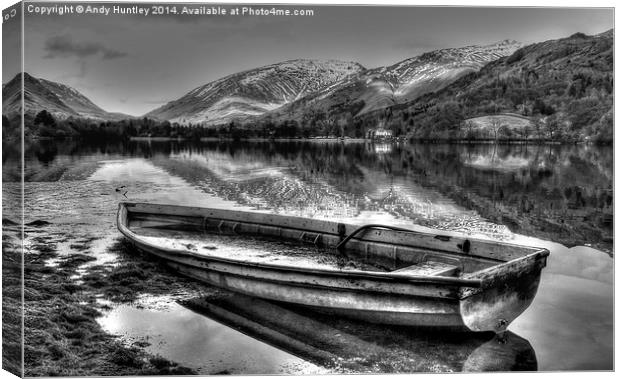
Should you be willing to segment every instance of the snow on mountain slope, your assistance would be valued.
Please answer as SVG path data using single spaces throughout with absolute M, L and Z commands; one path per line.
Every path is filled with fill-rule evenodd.
M 122 114 L 106 112 L 76 90 L 66 85 L 43 79 L 36 78 L 24 72 L 24 100 L 25 112 L 33 115 L 44 109 L 51 113 L 58 118 L 78 117 L 105 120 L 116 120 L 130 117 Z M 21 74 L 19 74 L 3 86 L 3 114 L 10 115 L 21 112 Z
M 47 110 L 54 115 L 66 117 L 78 115 L 72 109 L 62 102 L 58 96 L 37 79 L 24 72 L 24 81 L 23 85 L 24 91 L 24 105 L 26 113 L 35 113 L 43 109 Z M 18 74 L 10 81 L 3 86 L 3 114 L 8 116 L 21 112 L 21 101 L 22 89 L 21 74 Z
M 398 102 L 411 100 L 425 93 L 436 91 L 446 86 L 460 77 L 468 73 L 480 70 L 487 63 L 512 54 L 523 45 L 515 41 L 505 40 L 494 44 L 483 46 L 476 45 L 459 48 L 451 48 L 434 51 L 412 58 L 405 60 L 394 65 L 380 69 L 380 73 L 388 79 L 395 78 L 395 85 L 396 89 L 394 95 Z
M 292 60 L 230 75 L 194 89 L 182 97 L 146 114 L 145 116 L 168 120 L 172 122 L 215 124 L 262 114 L 275 109 L 311 94 L 325 89 L 365 69 L 357 63 L 332 60 Z
M 346 112 L 354 111 L 353 116 L 362 114 L 394 105 L 411 101 L 422 95 L 440 90 L 468 73 L 480 70 L 487 63 L 512 54 L 522 45 L 518 42 L 505 40 L 491 45 L 444 49 L 430 52 L 402 61 L 391 66 L 381 67 L 364 71 L 349 77 L 320 92 L 312 94 L 302 99 L 265 114 L 266 117 L 279 118 L 298 119 L 305 113 L 325 112 L 336 115 Z

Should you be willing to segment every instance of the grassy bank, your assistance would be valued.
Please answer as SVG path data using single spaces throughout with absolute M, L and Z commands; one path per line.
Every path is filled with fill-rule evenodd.
M 186 291 L 193 295 L 207 290 L 192 281 L 172 277 L 158 262 L 147 261 L 136 264 L 135 252 L 127 245 L 119 241 L 107 250 L 119 256 L 115 264 L 93 265 L 96 258 L 89 254 L 89 246 L 93 239 L 74 241 L 69 237 L 45 232 L 46 225 L 27 230 L 27 246 L 24 269 L 25 285 L 25 307 L 24 360 L 26 376 L 186 375 L 196 373 L 192 370 L 169 361 L 162 357 L 147 354 L 141 345 L 128 346 L 102 329 L 97 320 L 109 306 L 97 299 L 105 298 L 117 303 L 129 302 L 144 294 L 167 294 Z M 18 259 L 20 254 L 18 241 L 15 231 L 4 229 L 3 234 L 3 256 Z M 56 250 L 59 244 L 69 241 L 74 253 L 68 254 Z M 4 284 L 4 292 L 19 292 L 18 282 Z M 14 327 L 4 330 L 5 339 L 20 334 Z M 5 353 L 15 354 L 17 349 L 5 345 Z M 81 270 L 85 265 L 89 265 L 87 270 Z M 20 304 L 7 303 L 12 307 Z
M 21 342 L 22 334 L 21 330 L 22 322 L 22 310 L 21 301 L 22 297 L 21 284 L 21 255 L 18 249 L 19 241 L 17 233 L 17 224 L 8 223 L 3 219 L 2 248 L 2 333 L 2 368 L 18 376 L 21 376 L 22 346 Z M 16 232 L 11 237 L 5 228 L 15 228 Z

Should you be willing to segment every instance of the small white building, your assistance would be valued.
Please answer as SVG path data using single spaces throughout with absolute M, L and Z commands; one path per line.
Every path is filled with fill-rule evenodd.
M 393 133 L 391 130 L 380 127 L 381 128 L 373 129 L 369 129 L 366 134 L 366 138 L 369 139 L 375 139 L 379 140 L 390 139 L 393 137 Z

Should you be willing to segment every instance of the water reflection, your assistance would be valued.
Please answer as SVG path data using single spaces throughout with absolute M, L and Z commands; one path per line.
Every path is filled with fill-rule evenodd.
M 413 223 L 435 228 L 481 234 L 498 239 L 511 239 L 511 232 L 550 239 L 567 245 L 590 244 L 610 250 L 613 240 L 612 150 L 604 147 L 541 145 L 532 146 L 488 145 L 391 145 L 391 151 L 369 144 L 317 144 L 296 142 L 280 144 L 257 143 L 251 144 L 213 143 L 194 146 L 174 146 L 168 156 L 152 157 L 155 164 L 219 195 L 256 207 L 309 217 L 329 217 L 354 218 L 365 212 L 386 212 L 398 223 Z
M 195 369 L 199 375 L 218 375 L 229 374 L 238 375 L 261 374 L 323 374 L 328 372 L 324 369 L 270 345 L 245 335 L 234 328 L 229 328 L 214 320 L 205 317 L 175 303 L 170 303 L 164 298 L 155 298 L 144 304 L 140 300 L 137 304 L 117 306 L 98 320 L 104 330 L 121 337 L 124 342 L 131 345 L 142 346 L 147 352 L 165 357 L 183 365 Z
M 509 331 L 502 338 L 491 334 L 450 334 L 369 324 L 317 314 L 305 308 L 298 308 L 224 291 L 217 291 L 208 296 L 157 306 L 147 304 L 118 306 L 98 320 L 105 330 L 121 336 L 126 343 L 144 346 L 147 351 L 158 354 L 195 369 L 201 374 L 295 374 L 356 373 L 385 373 L 479 371 L 536 371 L 538 366 L 535 352 L 528 341 Z
M 129 142 L 98 145 L 84 145 L 74 142 L 39 141 L 26 143 L 25 181 L 80 180 L 97 169 L 98 162 L 87 158 L 94 156 L 111 160 L 129 156 L 145 158 L 176 174 L 180 174 L 193 183 L 254 206 L 279 209 L 283 212 L 306 206 L 318 213 L 325 209 L 332 209 L 345 217 L 353 217 L 365 211 L 384 211 L 396 218 L 436 228 L 488 233 L 489 224 L 476 224 L 483 222 L 505 226 L 512 232 L 544 238 L 570 245 L 590 244 L 610 250 L 613 242 L 613 148 L 584 145 L 440 145 L 309 143 L 301 142 L 279 143 L 260 142 L 254 143 L 210 142 L 204 143 L 162 142 Z M 20 181 L 20 170 L 16 170 L 14 146 L 3 144 L 3 181 Z M 505 231 L 490 232 L 492 238 L 501 238 Z M 309 208 L 304 215 L 313 216 Z
M 119 237 L 113 219 L 119 199 L 113 189 L 123 184 L 129 188 L 128 197 L 133 200 L 245 209 L 343 220 L 356 223 L 386 223 L 415 228 L 431 227 L 549 248 L 551 255 L 533 303 L 510 327 L 511 331 L 526 339 L 536 351 L 537 365 L 540 370 L 613 369 L 613 258 L 603 252 L 612 247 L 612 216 L 613 148 L 591 146 L 393 145 L 387 148 L 361 143 L 291 143 L 167 142 L 151 143 L 137 142 L 91 145 L 68 141 L 27 143 L 25 162 L 26 181 L 24 188 L 26 222 L 38 219 L 53 222 L 48 229 L 81 237 L 95 237 L 104 242 Z M 21 193 L 19 155 L 11 152 L 12 146 L 3 143 L 3 213 L 9 215 L 12 208 L 21 208 L 17 195 Z M 421 370 L 460 370 L 469 366 L 464 364 L 485 341 L 473 342 L 447 341 L 446 346 L 459 358 L 446 365 L 439 356 L 434 358 L 413 356 L 417 362 L 428 362 Z M 362 339 L 393 355 L 400 350 L 403 360 L 396 357 L 391 362 L 405 362 L 414 349 L 423 349 L 416 338 L 404 332 L 414 343 L 378 328 L 372 339 Z M 369 331 L 353 332 L 353 323 L 326 323 L 360 339 Z M 196 329 L 196 339 L 206 339 L 213 328 Z M 175 311 L 159 315 L 162 323 L 173 322 Z M 301 363 L 290 356 L 273 354 L 284 362 Z M 436 338 L 430 351 L 441 355 Z M 393 338 L 382 344 L 382 332 Z M 206 318 L 179 306 L 194 317 Z M 439 362 L 445 366 L 430 367 L 429 362 Z M 189 346 L 190 341 L 177 340 L 178 344 Z M 172 329 L 165 339 L 175 339 Z M 414 371 L 414 363 L 402 367 Z M 213 369 L 229 370 L 224 364 Z M 567 248 L 571 244 L 590 245 Z M 385 370 L 398 368 L 396 363 Z M 286 368 L 283 372 L 300 372 Z
M 536 355 L 529 342 L 511 332 L 499 337 L 493 335 L 449 334 L 403 328 L 389 327 L 363 323 L 321 315 L 304 308 L 297 308 L 236 294 L 231 293 L 184 301 L 184 306 L 254 338 L 321 366 L 340 371 L 397 373 L 410 372 L 497 371 L 525 370 L 534 372 L 537 368 Z

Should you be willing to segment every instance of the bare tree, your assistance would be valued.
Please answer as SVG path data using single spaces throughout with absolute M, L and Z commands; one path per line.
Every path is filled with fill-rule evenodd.
M 543 138 L 543 133 L 544 121 L 539 117 L 533 117 L 532 120 L 532 124 L 535 132 L 536 138 L 541 139 Z
M 524 137 L 527 143 L 527 141 L 532 132 L 532 127 L 530 123 L 527 123 L 524 127 L 522 132 Z
M 490 127 L 494 135 L 494 139 L 497 143 L 499 135 L 499 131 L 505 127 L 505 126 L 501 121 L 500 119 L 496 118 L 492 118 L 490 122 Z
M 464 128 L 466 131 L 466 135 L 467 139 L 472 139 L 472 138 L 474 135 L 474 130 L 476 126 L 474 122 L 470 120 L 466 120 L 465 122 L 464 120 Z

